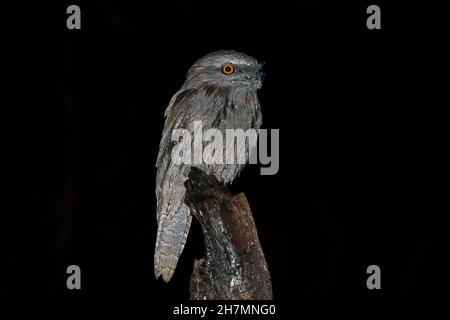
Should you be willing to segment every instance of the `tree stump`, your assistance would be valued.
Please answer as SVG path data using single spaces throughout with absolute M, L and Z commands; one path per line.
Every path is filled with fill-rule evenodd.
M 190 283 L 190 300 L 265 300 L 272 299 L 272 290 L 270 274 L 258 238 L 256 228 L 247 199 L 243 193 L 232 196 L 228 188 L 218 182 L 215 178 L 196 168 L 192 168 L 188 180 L 185 184 L 187 191 L 185 201 L 192 209 L 192 214 L 200 222 L 205 244 L 205 255 L 202 259 L 194 261 L 194 268 Z

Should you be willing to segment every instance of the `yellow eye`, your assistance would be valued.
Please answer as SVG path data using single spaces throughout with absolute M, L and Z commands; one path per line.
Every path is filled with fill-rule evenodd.
M 230 64 L 227 64 L 222 67 L 222 72 L 226 75 L 230 75 L 234 73 L 235 71 L 235 70 L 234 66 Z

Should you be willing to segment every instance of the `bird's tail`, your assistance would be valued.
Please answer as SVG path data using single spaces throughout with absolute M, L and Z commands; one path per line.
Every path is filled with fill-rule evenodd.
M 184 247 L 189 230 L 192 218 L 189 207 L 183 203 L 173 217 L 164 217 L 159 223 L 154 258 L 154 267 L 155 275 L 157 279 L 162 275 L 164 281 L 168 282 L 171 278 L 176 267 L 180 255 Z

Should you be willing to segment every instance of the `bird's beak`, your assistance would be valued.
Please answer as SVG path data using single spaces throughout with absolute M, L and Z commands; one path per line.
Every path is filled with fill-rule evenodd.
M 257 76 L 262 82 L 263 78 L 264 80 L 265 74 L 263 71 L 263 65 L 265 64 L 264 62 L 260 62 L 257 70 Z
M 258 70 L 262 70 L 265 64 L 265 62 L 259 61 L 258 64 Z
M 259 61 L 258 65 L 257 72 L 258 77 L 262 80 L 264 78 L 265 74 L 263 71 L 263 67 L 265 64 L 265 62 Z

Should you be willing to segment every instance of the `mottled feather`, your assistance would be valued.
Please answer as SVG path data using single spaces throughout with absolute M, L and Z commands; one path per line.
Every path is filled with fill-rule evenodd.
M 261 112 L 256 92 L 261 86 L 261 65 L 253 58 L 241 53 L 233 51 L 219 51 L 208 55 L 197 61 L 189 70 L 182 88 L 173 96 L 165 113 L 166 118 L 156 165 L 157 169 L 156 187 L 158 228 L 154 259 L 156 277 L 162 276 L 164 281 L 169 281 L 173 274 L 179 257 L 184 247 L 191 223 L 191 216 L 189 207 L 184 203 L 185 190 L 184 183 L 187 179 L 191 165 L 185 164 L 175 164 L 172 158 L 172 150 L 176 142 L 170 140 L 174 129 L 186 129 L 193 135 L 193 122 L 201 120 L 203 124 L 203 131 L 212 128 L 219 129 L 225 138 L 225 129 L 241 129 L 246 130 L 250 128 L 259 129 L 261 124 Z M 214 174 L 222 183 L 230 183 L 239 173 L 243 166 L 242 164 L 218 164 L 210 165 L 203 164 L 195 166 L 210 174 Z M 224 64 L 232 64 L 237 70 L 231 77 L 222 73 L 221 69 Z M 249 152 L 244 146 L 236 146 L 237 153 Z

